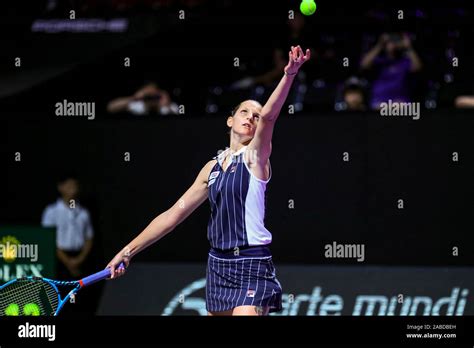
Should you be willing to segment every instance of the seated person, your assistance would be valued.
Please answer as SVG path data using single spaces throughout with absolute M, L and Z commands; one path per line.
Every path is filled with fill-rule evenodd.
M 343 92 L 343 99 L 345 106 L 344 110 L 351 111 L 366 111 L 366 104 L 365 91 L 363 85 L 363 83 L 356 78 L 351 78 L 346 81 Z
M 154 113 L 163 115 L 174 114 L 178 114 L 178 105 L 172 101 L 168 92 L 160 88 L 154 83 L 148 83 L 133 94 L 135 95 L 116 98 L 109 102 L 107 106 L 107 111 L 110 113 L 129 112 L 135 115 L 144 115 Z

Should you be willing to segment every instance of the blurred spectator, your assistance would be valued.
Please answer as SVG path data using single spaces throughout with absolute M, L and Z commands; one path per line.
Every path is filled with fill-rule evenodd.
M 455 100 L 455 106 L 458 108 L 474 108 L 474 95 L 466 95 L 464 96 L 458 96 Z
M 251 77 L 246 77 L 238 81 L 231 85 L 231 89 L 246 89 L 256 85 L 261 85 L 273 88 L 276 83 L 280 80 L 284 68 L 288 61 L 288 53 L 291 47 L 299 45 L 303 47 L 311 49 L 311 59 L 306 66 L 303 67 L 298 77 L 304 77 L 304 71 L 313 66 L 311 63 L 315 60 L 315 51 L 311 44 L 315 44 L 307 39 L 308 37 L 304 15 L 296 12 L 293 19 L 288 19 L 287 23 L 288 29 L 284 36 L 283 40 L 274 44 L 274 48 L 272 53 L 273 65 L 271 69 L 259 75 Z
M 361 60 L 361 68 L 366 70 L 370 69 L 375 72 L 375 77 L 372 84 L 371 99 L 370 105 L 372 109 L 379 109 L 380 103 L 388 101 L 390 99 L 394 102 L 410 102 L 410 92 L 409 77 L 410 73 L 417 72 L 423 67 L 420 59 L 412 46 L 410 39 L 407 34 L 403 34 L 396 33 L 388 34 L 384 33 L 380 37 L 377 43 Z
M 356 78 L 351 78 L 346 81 L 343 91 L 343 99 L 345 106 L 344 110 L 351 111 L 364 111 L 367 109 L 365 93 L 364 84 L 363 82 Z
M 135 95 L 116 98 L 109 102 L 107 106 L 107 111 L 110 113 L 129 112 L 135 115 L 144 115 L 154 113 L 163 115 L 174 114 L 178 114 L 178 105 L 171 100 L 169 93 L 165 90 L 161 89 L 154 83 L 148 83 L 133 94 Z
M 74 174 L 68 174 L 59 178 L 57 184 L 57 188 L 61 197 L 54 203 L 47 206 L 42 215 L 42 226 L 47 227 L 56 227 L 56 236 L 57 256 L 59 260 L 57 272 L 58 279 L 71 280 L 84 275 L 84 271 L 83 267 L 92 247 L 94 233 L 90 217 L 88 210 L 83 207 L 76 201 L 79 193 L 79 183 Z

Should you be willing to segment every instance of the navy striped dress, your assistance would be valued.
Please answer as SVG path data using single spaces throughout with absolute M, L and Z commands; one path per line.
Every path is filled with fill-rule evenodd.
M 206 304 L 208 312 L 216 312 L 229 310 L 238 306 L 249 305 L 264 307 L 269 307 L 270 312 L 281 311 L 281 286 L 276 277 L 275 271 L 269 246 L 272 240 L 272 234 L 264 227 L 266 185 L 270 179 L 262 180 L 253 175 L 243 158 L 247 145 L 231 155 L 227 162 L 226 169 L 222 167 L 225 157 L 230 149 L 213 158 L 218 161 L 211 170 L 208 180 L 209 201 L 211 208 L 211 215 L 209 220 L 207 234 L 211 247 L 208 259 L 206 291 Z

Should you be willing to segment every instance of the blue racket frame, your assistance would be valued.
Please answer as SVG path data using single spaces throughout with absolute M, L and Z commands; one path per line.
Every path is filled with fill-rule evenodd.
M 62 281 L 45 278 L 30 276 L 11 280 L 0 287 L 0 291 L 1 290 L 9 285 L 18 281 L 19 280 L 27 279 L 32 281 L 40 279 L 50 284 L 56 292 L 58 297 L 58 306 L 53 316 L 57 316 L 60 311 L 63 307 L 66 302 L 82 288 L 90 285 L 110 277 L 110 270 L 111 269 L 107 268 L 103 270 L 81 279 L 76 281 Z M 76 286 L 62 299 L 59 291 L 58 286 Z M 125 268 L 124 263 L 120 263 L 117 268 Z

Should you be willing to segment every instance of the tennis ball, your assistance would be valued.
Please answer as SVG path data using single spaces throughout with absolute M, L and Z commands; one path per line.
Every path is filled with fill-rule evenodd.
M 316 5 L 315 1 L 311 0 L 303 0 L 300 5 L 300 12 L 306 16 L 312 15 L 316 10 Z
M 29 303 L 24 306 L 23 311 L 25 316 L 40 316 L 40 309 L 38 305 L 34 303 Z
M 8 316 L 19 316 L 19 306 L 15 303 L 10 303 L 5 310 L 5 315 Z

